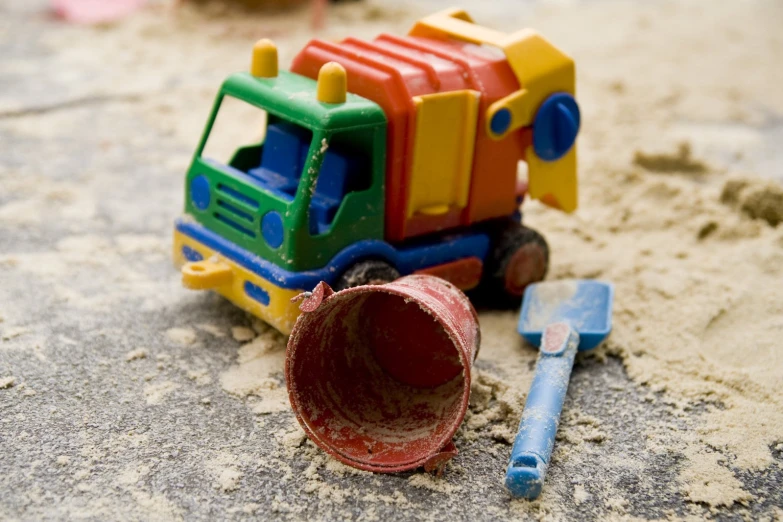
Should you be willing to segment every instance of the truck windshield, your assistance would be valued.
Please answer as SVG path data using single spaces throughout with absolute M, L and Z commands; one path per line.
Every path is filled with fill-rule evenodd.
M 281 198 L 290 201 L 294 198 L 312 139 L 312 131 L 294 123 L 281 119 L 251 104 L 234 97 L 225 95 L 222 100 L 205 145 L 201 153 L 202 158 L 243 172 L 251 177 L 259 186 Z

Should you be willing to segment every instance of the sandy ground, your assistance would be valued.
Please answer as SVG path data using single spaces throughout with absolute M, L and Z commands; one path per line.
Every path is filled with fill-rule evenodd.
M 534 26 L 576 58 L 584 128 L 580 140 L 581 208 L 570 217 L 528 202 L 524 219 L 545 234 L 552 248 L 551 278 L 598 277 L 616 283 L 615 331 L 602 348 L 577 362 L 545 491 L 536 502 L 512 500 L 502 486 L 504 470 L 537 353 L 514 334 L 515 312 L 482 312 L 483 339 L 470 411 L 455 441 L 461 453 L 438 480 L 419 472 L 379 476 L 352 470 L 328 458 L 305 439 L 288 408 L 281 372 L 285 339 L 213 295 L 185 292 L 169 260 L 171 223 L 182 207 L 182 179 L 218 84 L 227 73 L 246 68 L 250 43 L 262 35 L 276 39 L 285 64 L 311 35 L 306 11 L 251 16 L 186 6 L 173 17 L 154 7 L 114 27 L 70 28 L 43 15 L 43 2 L 9 0 L 0 5 L 0 458 L 0 520 L 206 520 L 223 519 L 402 520 L 621 519 L 702 518 L 771 520 L 783 518 L 783 357 L 783 152 L 783 70 L 776 65 L 783 54 L 783 6 L 777 2 L 561 2 L 517 5 L 511 2 L 484 2 L 468 9 L 481 23 L 506 30 Z M 404 31 L 417 17 L 445 5 L 429 1 L 335 7 L 322 38 Z

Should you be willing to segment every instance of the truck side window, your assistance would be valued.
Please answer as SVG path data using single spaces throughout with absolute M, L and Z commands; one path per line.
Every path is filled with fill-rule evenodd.
M 310 235 L 319 235 L 327 233 L 331 228 L 333 222 L 346 197 L 350 193 L 368 189 L 372 185 L 371 155 L 371 139 L 373 132 L 355 130 L 337 133 L 331 137 L 327 146 L 310 205 Z

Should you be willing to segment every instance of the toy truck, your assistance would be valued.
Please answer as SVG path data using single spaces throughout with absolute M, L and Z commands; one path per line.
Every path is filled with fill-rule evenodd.
M 278 70 L 277 50 L 272 42 L 262 39 L 253 48 L 250 71 L 230 75 L 221 87 L 186 178 L 185 214 L 175 224 L 174 257 L 187 288 L 215 291 L 284 333 L 289 333 L 300 311 L 291 299 L 325 281 L 336 289 L 388 281 L 410 273 L 427 273 L 447 279 L 463 290 L 478 289 L 503 300 L 520 297 L 526 285 L 544 278 L 548 264 L 548 246 L 540 234 L 520 224 L 519 206 L 525 194 L 568 213 L 577 206 L 576 154 L 574 144 L 581 121 L 574 97 L 575 70 L 573 61 L 529 28 L 509 35 L 475 25 L 464 11 L 451 9 L 419 20 L 405 37 L 384 34 L 371 41 L 348 38 L 338 43 L 314 39 L 295 57 L 290 71 Z M 228 135 L 245 129 L 257 133 L 248 143 L 228 140 L 225 158 L 208 152 L 211 141 L 225 139 L 215 125 L 232 103 L 262 116 L 257 124 L 246 124 L 243 118 L 226 116 Z M 517 179 L 526 166 L 527 180 Z

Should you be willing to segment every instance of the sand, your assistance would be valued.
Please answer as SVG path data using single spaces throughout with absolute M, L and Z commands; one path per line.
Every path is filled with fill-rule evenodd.
M 358 472 L 333 461 L 307 441 L 289 412 L 282 374 L 285 338 L 215 298 L 184 292 L 168 262 L 170 223 L 181 207 L 181 181 L 217 86 L 228 72 L 246 68 L 250 43 L 265 34 L 276 40 L 285 64 L 310 36 L 306 13 L 295 11 L 262 20 L 185 5 L 174 18 L 154 7 L 119 25 L 101 29 L 56 26 L 38 15 L 36 5 L 12 1 L 11 19 L 39 35 L 35 60 L 16 49 L 0 68 L 9 88 L 0 88 L 0 131 L 17 145 L 0 164 L 0 237 L 10 238 L 0 249 L 0 275 L 7 291 L 0 292 L 0 439 L 15 449 L 0 459 L 0 518 L 207 519 L 216 504 L 227 518 L 387 519 L 391 512 L 403 519 L 479 518 L 700 518 L 712 515 L 781 518 L 780 465 L 783 440 L 783 342 L 783 162 L 778 145 L 783 134 L 783 69 L 775 66 L 783 52 L 783 8 L 774 2 L 717 3 L 664 1 L 648 4 L 604 2 L 540 4 L 508 13 L 499 2 L 470 9 L 479 22 L 505 30 L 532 25 L 575 57 L 584 127 L 580 136 L 580 209 L 569 216 L 529 201 L 523 206 L 525 222 L 545 234 L 551 249 L 550 279 L 597 278 L 615 283 L 614 331 L 602 348 L 578 359 L 545 493 L 534 503 L 504 497 L 502 474 L 532 376 L 536 352 L 517 338 L 514 312 L 481 312 L 482 341 L 469 413 L 455 440 L 461 452 L 440 480 L 418 473 L 393 478 Z M 381 31 L 402 32 L 435 3 L 336 7 L 322 37 L 371 36 Z M 50 72 L 47 91 L 24 80 L 41 68 Z M 124 427 L 99 437 L 85 427 L 90 424 Z M 4 49 L 21 32 L 5 22 Z M 117 396 L 115 404 L 92 389 L 91 380 Z M 58 415 L 84 421 L 67 431 Z M 114 410 L 134 420 L 129 428 L 109 414 Z M 28 295 L 26 280 L 34 283 L 40 303 Z M 60 430 L 74 437 L 62 440 L 45 434 Z M 97 136 L 85 130 L 88 121 L 102 130 Z M 82 151 L 102 150 L 99 160 Z M 136 432 L 149 423 L 152 436 Z

